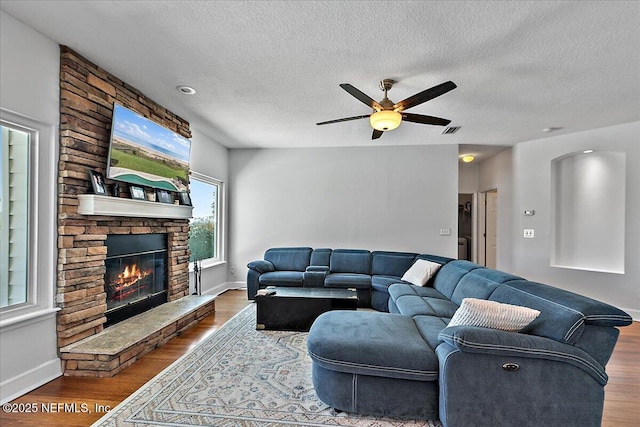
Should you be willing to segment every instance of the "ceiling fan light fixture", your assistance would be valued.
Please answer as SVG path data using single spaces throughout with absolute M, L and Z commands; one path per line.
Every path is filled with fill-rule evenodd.
M 382 110 L 371 114 L 370 119 L 370 123 L 373 128 L 379 131 L 388 131 L 396 129 L 400 124 L 402 120 L 402 115 L 398 112 L 391 110 Z

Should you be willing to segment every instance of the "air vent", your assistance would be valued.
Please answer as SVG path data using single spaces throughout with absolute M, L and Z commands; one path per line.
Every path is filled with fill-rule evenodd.
M 453 127 L 447 127 L 443 130 L 441 134 L 453 134 L 457 132 L 460 128 L 460 126 L 457 126 Z

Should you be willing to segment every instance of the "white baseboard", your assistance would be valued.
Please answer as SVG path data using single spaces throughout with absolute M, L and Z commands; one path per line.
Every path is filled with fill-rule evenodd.
M 12 378 L 6 380 L 0 383 L 0 404 L 4 404 L 25 394 L 62 375 L 61 361 L 59 358 L 55 358 L 29 371 Z
M 236 290 L 242 289 L 246 289 L 247 285 L 246 282 L 238 281 L 234 282 L 227 282 L 227 283 L 229 286 L 229 290 L 233 289 Z
M 206 295 L 212 295 L 217 296 L 228 290 L 242 289 L 246 288 L 246 282 L 225 282 L 206 290 L 203 294 Z
M 620 308 L 632 317 L 634 321 L 636 321 L 640 322 L 640 310 L 636 310 Z

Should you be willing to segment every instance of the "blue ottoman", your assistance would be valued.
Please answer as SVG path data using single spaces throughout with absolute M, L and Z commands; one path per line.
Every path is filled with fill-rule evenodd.
M 402 418 L 438 420 L 438 359 L 433 349 L 424 341 L 413 320 L 409 317 L 390 313 L 330 311 L 319 316 L 310 329 L 307 345 L 312 362 L 312 377 L 315 390 L 321 401 L 338 410 L 355 413 Z

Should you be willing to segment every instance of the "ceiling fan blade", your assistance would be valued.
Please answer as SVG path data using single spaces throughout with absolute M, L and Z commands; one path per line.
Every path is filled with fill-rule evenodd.
M 339 85 L 343 89 L 356 98 L 373 109 L 382 110 L 382 106 L 376 101 L 353 86 L 347 83 L 344 83 Z
M 457 87 L 451 80 L 418 93 L 395 104 L 393 108 L 398 111 L 402 111 L 413 107 L 442 95 L 456 88 Z
M 404 121 L 412 122 L 416 123 L 433 125 L 446 126 L 452 121 L 447 119 L 442 118 L 424 115 L 407 113 L 402 112 L 402 116 Z
M 374 140 L 380 138 L 384 132 L 376 129 L 374 129 L 373 132 L 372 136 L 372 140 Z
M 361 119 L 370 117 L 370 115 L 360 115 L 362 116 L 357 116 L 344 118 L 327 121 L 316 123 L 316 125 L 322 125 L 336 123 L 353 120 Z

